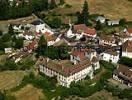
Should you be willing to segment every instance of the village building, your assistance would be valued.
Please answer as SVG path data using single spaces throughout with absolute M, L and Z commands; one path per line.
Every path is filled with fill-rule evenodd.
M 95 38 L 97 34 L 96 35 L 96 30 L 94 28 L 90 28 L 88 27 L 84 24 L 73 25 L 73 27 L 70 23 L 69 27 L 70 26 L 69 30 L 66 32 L 66 37 L 70 38 L 74 38 L 75 36 L 75 40 L 79 40 L 84 36 L 91 38 Z
M 98 21 L 102 24 L 104 24 L 106 20 L 106 18 L 102 16 L 98 16 L 95 20 L 97 23 Z
M 117 46 L 118 42 L 115 36 L 113 35 L 114 36 L 110 35 L 104 35 L 100 37 L 99 42 L 100 45 L 106 45 L 113 46 Z
M 52 34 L 54 34 L 54 33 L 50 27 L 40 19 L 37 20 L 33 21 L 35 22 L 30 23 L 35 26 L 35 29 L 36 33 L 43 33 L 48 32 Z
M 74 49 L 71 51 L 71 55 L 70 60 L 66 61 L 66 62 L 61 60 L 57 61 L 58 60 L 54 60 L 54 61 L 47 58 L 48 59 L 44 59 L 43 58 L 42 63 L 39 64 L 39 71 L 50 77 L 56 76 L 59 84 L 66 87 L 70 87 L 71 82 L 75 81 L 76 82 L 83 79 L 87 76 L 89 76 L 91 80 L 94 76 L 93 75 L 94 70 L 98 69 L 100 68 L 99 61 L 98 59 L 94 59 L 96 58 L 96 54 L 95 52 L 91 50 L 89 51 L 91 54 L 88 53 L 88 50 L 82 49 Z M 67 62 L 69 63 L 66 63 Z
M 116 51 L 111 49 L 107 49 L 107 50 L 100 54 L 100 59 L 103 60 L 114 63 L 117 63 L 119 59 L 120 55 L 119 57 L 119 52 Z
M 120 20 L 113 20 L 111 21 L 107 21 L 107 23 L 109 26 L 118 25 L 119 25 Z
M 132 40 L 130 41 L 131 40 L 127 40 L 122 46 L 122 56 L 123 56 L 127 57 L 132 58 Z
M 84 24 L 77 24 L 79 25 L 74 25 L 73 28 L 74 32 L 78 34 L 82 34 L 89 37 L 95 38 L 97 36 L 96 31 L 94 28 L 90 28 L 88 27 Z
M 11 48 L 6 48 L 4 49 L 6 54 L 14 52 L 13 51 L 13 49 Z
M 117 68 L 113 73 L 113 79 L 114 79 L 120 82 L 120 83 L 128 85 L 130 87 L 132 87 L 132 68 L 128 67 L 124 65 L 119 64 L 117 67 Z
M 128 28 L 124 29 L 124 31 L 128 36 L 132 36 L 132 28 Z

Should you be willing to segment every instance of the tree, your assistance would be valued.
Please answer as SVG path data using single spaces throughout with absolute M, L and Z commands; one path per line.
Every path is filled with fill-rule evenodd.
M 12 24 L 10 24 L 8 29 L 8 33 L 12 35 L 14 35 L 14 30 Z
M 0 100 L 5 100 L 5 96 L 1 91 L 0 94 Z
M 100 21 L 97 21 L 95 29 L 96 28 L 98 30 L 99 30 L 103 27 L 102 26 Z
M 3 33 L 0 29 L 0 36 L 4 35 L 3 34 Z
M 119 23 L 121 26 L 124 26 L 126 22 L 126 19 L 124 18 L 120 20 Z
M 60 0 L 60 3 L 58 4 L 62 5 L 66 2 L 64 0 Z
M 119 60 L 119 64 L 123 64 L 128 66 L 131 67 L 132 65 L 132 58 L 124 57 L 123 57 Z
M 55 9 L 53 8 L 57 7 L 55 0 L 51 0 L 50 5 L 50 9 Z
M 45 38 L 43 34 L 40 38 L 39 43 L 38 41 L 38 46 L 36 50 L 38 56 L 44 56 L 46 52 L 47 48 L 47 43 Z
M 61 19 L 57 17 L 54 18 L 47 23 L 53 28 L 60 28 L 60 27 L 62 23 Z
M 83 23 L 82 14 L 79 12 L 75 13 L 77 14 L 77 24 L 82 24 Z
M 0 19 L 7 19 L 9 10 L 9 0 L 0 0 Z
M 81 14 L 82 20 L 84 24 L 88 25 L 88 18 L 89 14 L 88 9 L 88 4 L 86 0 L 85 1 L 83 7 L 82 13 Z
M 15 35 L 12 39 L 13 44 L 12 45 L 14 48 L 19 49 L 23 47 L 23 42 L 24 44 L 23 38 L 16 38 Z

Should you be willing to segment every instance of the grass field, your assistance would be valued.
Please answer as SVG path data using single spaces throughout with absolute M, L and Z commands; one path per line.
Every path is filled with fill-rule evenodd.
M 42 90 L 36 88 L 29 84 L 19 90 L 13 93 L 12 93 L 16 98 L 16 100 L 41 100 L 39 99 L 43 100 L 46 100 L 46 96 L 45 98 L 42 92 Z
M 89 97 L 87 100 L 119 100 L 118 97 L 113 97 L 111 93 L 107 92 L 106 90 L 102 90 L 102 91 L 96 93 Z
M 121 100 L 117 97 L 111 96 L 113 95 L 105 90 L 101 90 L 101 91 L 95 93 L 91 96 L 86 98 L 76 97 L 69 97 L 71 98 L 65 100 L 68 100 L 70 99 L 71 100 Z
M 20 84 L 23 78 L 25 73 L 22 71 L 3 71 L 5 72 L 0 72 L 0 90 L 7 90 L 15 87 Z
M 90 13 L 95 14 L 95 13 L 98 14 L 103 14 L 107 17 L 113 19 L 126 18 L 127 20 L 131 20 L 132 22 L 132 2 L 131 2 L 127 0 L 86 0 L 88 1 Z M 56 12 L 64 14 L 65 13 L 71 13 L 69 12 L 73 13 L 72 12 L 80 11 L 84 2 L 84 0 L 65 0 L 66 2 L 67 3 L 73 6 L 70 8 L 58 8 L 55 10 Z

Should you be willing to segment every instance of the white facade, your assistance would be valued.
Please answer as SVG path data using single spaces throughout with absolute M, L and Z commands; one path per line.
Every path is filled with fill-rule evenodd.
M 12 53 L 12 48 L 5 48 L 5 53 Z
M 117 63 L 119 59 L 119 54 L 117 55 L 113 55 L 106 53 L 101 53 L 100 56 L 101 60 L 103 60 L 114 63 Z
M 41 25 L 36 25 L 36 31 L 37 33 L 42 32 L 43 33 L 47 32 L 53 34 L 54 34 L 52 31 L 45 27 L 45 24 L 39 24 Z
M 116 46 L 118 45 L 114 42 L 116 41 L 112 41 L 102 40 L 100 38 L 99 43 L 101 45 L 108 45 L 112 46 Z
M 104 23 L 105 23 L 106 20 L 105 17 L 101 16 L 98 16 L 96 19 L 96 21 L 101 21 L 99 22 L 103 24 Z
M 132 52 L 124 52 L 123 50 L 122 55 L 123 56 L 127 57 L 132 58 Z
M 50 77 L 57 76 L 58 83 L 61 85 L 66 87 L 70 87 L 71 82 L 75 81 L 76 82 L 85 78 L 87 75 L 90 76 L 91 80 L 93 77 L 93 73 L 94 71 L 92 66 L 91 65 L 80 71 L 74 74 L 72 74 L 69 76 L 65 76 L 59 73 L 47 68 L 47 67 L 40 65 L 39 68 L 40 68 L 40 72 L 41 72 Z
M 21 37 L 26 39 L 27 40 L 31 40 L 35 38 L 35 36 L 31 35 L 27 35 L 19 34 L 18 37 Z
M 115 25 L 119 25 L 119 21 L 121 20 L 115 20 L 111 21 L 107 21 L 109 26 L 110 26 L 113 25 L 111 26 Z

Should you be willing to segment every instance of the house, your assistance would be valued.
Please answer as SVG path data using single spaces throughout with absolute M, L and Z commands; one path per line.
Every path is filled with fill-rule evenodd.
M 110 35 L 102 35 L 104 36 L 100 36 L 99 43 L 101 45 L 106 45 L 113 46 L 117 46 L 117 42 L 116 44 L 117 40 L 116 37 L 113 35 L 114 36 Z
M 117 63 L 119 59 L 119 52 L 116 51 L 112 49 L 109 49 L 104 52 L 100 54 L 100 59 L 103 60 L 114 63 Z
M 29 54 L 28 52 L 20 51 L 19 52 L 11 54 L 10 56 L 9 54 L 9 58 L 12 58 L 15 62 L 16 63 L 17 63 L 23 58 L 27 57 Z
M 94 67 L 95 70 L 100 68 L 99 61 L 97 57 L 97 55 L 96 51 L 92 49 L 80 48 L 73 48 L 71 52 L 70 59 L 70 61 L 74 63 L 74 64 L 78 64 L 76 63 L 83 61 L 85 59 L 89 59 L 89 60 Z
M 119 64 L 117 67 L 117 68 L 113 73 L 113 79 L 114 79 L 120 82 L 120 83 L 128 85 L 130 87 L 132 87 L 132 68 L 128 67 L 124 65 Z
M 34 41 L 31 41 L 29 44 L 28 42 L 28 46 L 27 44 L 23 49 L 25 51 L 31 52 L 37 47 L 37 43 L 34 39 Z
M 128 28 L 124 29 L 124 31 L 128 36 L 132 36 L 132 28 Z
M 103 24 L 105 23 L 106 19 L 106 18 L 102 16 L 98 16 L 96 19 L 96 22 L 98 22 L 98 21 Z
M 120 20 L 113 20 L 111 21 L 107 21 L 107 23 L 109 26 L 118 25 L 119 25 Z
M 77 24 L 79 25 L 74 25 L 73 28 L 74 32 L 78 34 L 82 34 L 89 37 L 95 38 L 97 34 L 96 35 L 96 31 L 95 28 L 90 28 L 85 25 L 86 24 Z
M 100 68 L 99 64 L 99 60 L 95 59 L 96 55 L 96 52 L 94 50 L 88 49 L 90 50 L 84 49 L 73 48 L 71 52 L 71 56 L 70 60 L 50 60 L 49 58 L 43 59 L 41 63 L 39 65 L 39 71 L 50 77 L 56 76 L 59 84 L 66 87 L 70 87 L 71 82 L 75 81 L 76 82 L 83 79 L 87 76 L 89 76 L 91 80 L 93 77 L 93 73 L 96 69 Z
M 28 30 L 26 30 L 22 33 L 18 34 L 18 37 L 21 37 L 27 40 L 33 40 L 35 38 L 35 34 L 32 32 Z
M 57 78 L 58 83 L 63 86 L 68 87 L 70 87 L 71 82 L 75 81 L 76 82 L 83 79 L 88 75 L 91 78 L 93 78 L 93 69 L 91 64 L 89 60 L 85 60 L 75 65 L 71 64 L 73 63 L 69 64 L 64 63 L 64 60 L 62 64 L 61 61 L 57 61 L 57 62 L 52 60 L 46 59 L 47 60 L 43 60 L 43 61 L 39 66 L 39 71 L 50 77 L 56 76 Z M 58 63 L 59 62 L 61 63 Z
M 45 38 L 47 42 L 48 47 L 49 46 L 54 45 L 54 44 L 56 41 L 57 37 L 52 34 L 48 32 L 45 32 L 44 35 Z M 58 40 L 57 39 L 57 41 L 58 41 Z
M 78 32 L 77 34 L 73 29 L 71 24 L 69 26 L 71 27 L 69 29 L 66 33 L 66 37 L 71 39 L 80 40 L 83 36 L 83 34 Z
M 54 33 L 50 27 L 40 19 L 33 21 L 31 24 L 35 26 L 35 29 L 37 33 L 43 33 L 48 32 L 52 34 L 54 34 Z
M 130 41 L 131 40 L 127 40 L 124 44 L 123 42 L 122 49 L 122 56 L 126 56 L 127 57 L 132 58 L 132 40 Z
M 128 33 L 127 35 L 126 32 L 122 32 L 119 37 L 120 37 L 121 43 L 122 44 L 126 42 L 128 40 L 132 41 L 130 40 L 132 40 L 132 35 L 131 37 Z
M 5 49 L 5 53 L 12 53 L 12 48 L 5 48 L 4 51 Z

